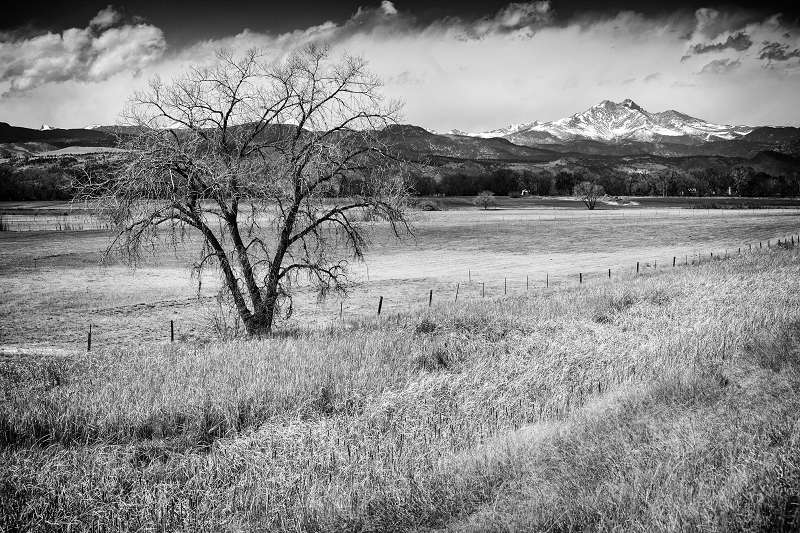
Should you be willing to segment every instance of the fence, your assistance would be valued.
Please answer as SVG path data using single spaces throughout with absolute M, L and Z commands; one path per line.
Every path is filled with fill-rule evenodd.
M 648 262 L 638 261 L 628 269 L 616 271 L 612 268 L 590 271 L 577 271 L 563 279 L 554 280 L 547 271 L 542 278 L 532 280 L 529 274 L 525 276 L 525 290 L 523 294 L 533 291 L 549 291 L 570 286 L 582 286 L 596 279 L 605 281 L 624 278 L 626 275 L 636 277 L 650 271 L 660 270 L 656 260 L 652 265 Z M 723 260 L 740 255 L 768 250 L 775 248 L 790 249 L 800 244 L 800 233 L 786 237 L 746 244 L 735 249 L 724 249 L 722 253 L 711 251 L 702 254 L 698 253 L 691 257 L 685 253 L 682 257 L 673 254 L 671 262 L 661 268 L 675 268 L 692 266 L 714 261 Z M 429 288 L 426 294 L 427 306 L 423 301 L 412 307 L 418 310 L 424 306 L 429 308 L 441 302 L 454 303 L 465 300 L 465 288 L 472 289 L 474 299 L 509 295 L 509 277 L 502 277 L 502 295 L 499 290 L 500 279 L 493 280 L 498 288 L 497 294 L 487 294 L 487 282 L 474 280 L 472 270 L 466 272 L 466 280 L 458 281 L 446 292 Z M 389 300 L 380 294 L 375 304 L 374 315 L 379 317 L 388 309 Z M 176 325 L 174 320 L 169 320 L 169 324 L 165 329 L 165 336 L 171 343 L 175 341 Z M 344 324 L 349 317 L 345 312 L 344 301 L 339 301 L 338 310 L 338 321 Z M 86 351 L 92 351 L 92 342 L 93 324 L 88 323 Z M 410 308 L 404 307 L 399 312 L 408 312 Z M 357 317 L 364 318 L 363 313 Z

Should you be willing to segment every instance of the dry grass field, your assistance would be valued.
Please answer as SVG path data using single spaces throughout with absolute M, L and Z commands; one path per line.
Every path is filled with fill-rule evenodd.
M 550 292 L 438 304 L 433 309 L 351 321 L 346 331 L 336 326 L 261 340 L 101 349 L 82 355 L 8 358 L 0 364 L 0 529 L 11 531 L 167 530 L 196 531 L 606 530 L 645 531 L 796 531 L 800 525 L 800 302 L 800 254 L 796 248 L 775 247 L 694 266 L 647 271 L 637 277 L 561 287 Z M 704 222 L 703 244 L 726 235 L 730 242 L 750 237 L 730 229 L 733 224 Z M 765 237 L 783 229 L 770 219 L 754 230 Z M 445 228 L 425 237 L 453 244 L 453 234 Z M 648 224 L 638 224 L 630 240 L 646 239 Z M 511 258 L 512 250 L 485 252 Z M 36 268 L 60 270 L 57 262 Z M 88 293 L 81 304 L 96 305 Z
M 353 264 L 354 280 L 361 282 L 346 299 L 331 298 L 320 303 L 313 294 L 301 291 L 296 297 L 295 313 L 287 328 L 340 323 L 340 309 L 345 323 L 375 314 L 379 297 L 384 297 L 383 315 L 417 311 L 427 305 L 430 290 L 434 290 L 434 302 L 454 301 L 457 283 L 460 302 L 538 291 L 564 285 L 577 284 L 579 272 L 589 284 L 605 278 L 610 267 L 613 279 L 632 275 L 639 261 L 642 272 L 671 266 L 673 257 L 682 263 L 709 259 L 710 253 L 736 255 L 739 249 L 796 234 L 800 220 L 798 209 L 716 210 L 657 208 L 586 211 L 573 201 L 573 208 L 550 207 L 547 201 L 524 209 L 514 205 L 487 211 L 472 208 L 415 214 L 414 234 L 398 242 L 379 230 L 365 264 Z M 190 239 L 176 251 L 158 248 L 135 270 L 120 264 L 98 267 L 99 255 L 110 239 L 104 230 L 89 230 L 92 219 L 64 204 L 42 202 L 1 205 L 4 218 L 23 231 L 0 231 L 0 283 L 4 289 L 0 307 L 0 351 L 5 354 L 65 353 L 85 348 L 88 325 L 92 324 L 95 349 L 162 343 L 168 339 L 170 319 L 174 321 L 179 342 L 204 342 L 213 339 L 220 314 L 215 298 L 219 280 L 206 275 L 200 289 L 187 268 L 199 245 Z

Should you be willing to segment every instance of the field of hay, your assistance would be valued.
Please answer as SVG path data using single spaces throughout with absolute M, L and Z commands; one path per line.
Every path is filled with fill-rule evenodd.
M 642 272 L 671 267 L 674 257 L 678 264 L 710 259 L 710 254 L 731 255 L 799 233 L 800 212 L 796 208 L 725 210 L 661 208 L 610 209 L 588 212 L 578 203 L 559 200 L 554 208 L 551 200 L 507 199 L 508 206 L 486 211 L 470 208 L 414 214 L 414 233 L 398 242 L 378 228 L 365 264 L 353 264 L 353 280 L 360 282 L 346 299 L 331 298 L 320 303 L 312 293 L 300 291 L 296 296 L 294 317 L 282 326 L 290 328 L 348 323 L 375 315 L 379 299 L 383 297 L 382 315 L 414 312 L 427 306 L 431 289 L 435 303 L 455 300 L 457 284 L 459 302 L 545 291 L 555 287 L 577 284 L 581 273 L 586 284 L 606 279 L 610 268 L 614 280 L 633 275 L 638 261 Z M 213 339 L 220 326 L 233 324 L 213 297 L 219 286 L 215 276 L 206 276 L 201 283 L 190 275 L 189 260 L 197 254 L 198 244 L 190 239 L 175 251 L 158 247 L 135 271 L 121 264 L 98 267 L 99 257 L 110 236 L 86 214 L 71 211 L 65 203 L 33 202 L 0 205 L 3 218 L 17 231 L 0 231 L 0 280 L 4 294 L 0 304 L 0 354 L 67 353 L 85 348 L 89 324 L 92 328 L 95 350 L 167 342 L 172 320 L 178 342 L 202 343 Z
M 796 531 L 800 526 L 800 257 L 797 247 L 774 247 L 674 269 L 649 269 L 638 276 L 489 299 L 437 303 L 433 309 L 351 321 L 346 330 L 334 326 L 267 339 L 195 345 L 182 343 L 99 350 L 81 355 L 7 358 L 0 363 L 0 530 L 359 531 L 454 530 Z M 714 226 L 704 219 L 704 238 L 737 237 L 729 220 Z M 780 230 L 772 220 L 756 229 L 765 237 Z M 646 242 L 647 224 L 637 224 L 635 233 Z M 439 242 L 451 242 L 454 235 L 444 228 Z

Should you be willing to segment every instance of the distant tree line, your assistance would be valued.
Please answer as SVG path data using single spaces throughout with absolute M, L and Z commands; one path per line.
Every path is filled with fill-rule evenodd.
M 72 199 L 75 193 L 75 185 L 86 179 L 88 171 L 97 174 L 110 172 L 112 163 L 102 157 L 76 157 L 72 156 L 55 158 L 30 158 L 21 162 L 6 163 L 0 164 L 0 201 L 33 201 L 66 200 Z
M 71 180 L 69 173 L 58 165 L 17 167 L 9 164 L 1 164 L 0 169 L 0 199 L 7 201 L 63 200 L 71 199 L 72 195 L 69 185 Z
M 472 196 L 488 190 L 498 195 L 512 195 L 526 189 L 531 195 L 552 196 L 563 196 L 572 195 L 576 185 L 588 180 L 602 187 L 606 194 L 617 196 L 740 196 L 748 197 L 800 196 L 800 168 L 789 175 L 772 175 L 749 166 L 735 166 L 727 169 L 709 168 L 680 171 L 668 169 L 653 172 L 625 173 L 614 171 L 561 171 L 554 173 L 543 171 L 520 170 L 503 168 L 478 172 L 463 173 L 453 172 L 437 178 L 419 174 L 412 177 L 413 193 L 422 196 Z
M 463 171 L 453 171 L 440 177 L 420 174 L 413 175 L 411 181 L 413 194 L 420 196 L 474 196 L 489 190 L 499 196 L 515 195 L 526 189 L 531 195 L 552 196 L 568 196 L 573 194 L 575 186 L 584 181 L 589 181 L 602 187 L 607 194 L 614 196 L 720 196 L 767 197 L 800 196 L 800 168 L 789 174 L 773 175 L 746 165 L 738 165 L 728 168 L 701 168 L 686 170 L 667 169 L 645 173 L 623 173 L 609 169 L 581 169 L 553 172 L 506 168 Z M 0 199 L 17 201 L 34 200 L 66 200 L 72 198 L 73 190 L 71 184 L 85 176 L 84 169 L 89 168 L 96 173 L 105 163 L 85 158 L 65 157 L 60 159 L 18 164 L 0 164 Z M 365 183 L 358 175 L 332 183 L 331 194 L 339 196 L 352 196 L 361 194 Z

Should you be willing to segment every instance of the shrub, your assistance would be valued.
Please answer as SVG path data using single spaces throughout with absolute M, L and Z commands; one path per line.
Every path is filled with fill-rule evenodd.
M 418 202 L 416 206 L 419 209 L 423 211 L 438 211 L 442 210 L 442 206 L 441 202 L 429 199 L 425 199 Z
M 496 200 L 492 191 L 485 190 L 478 194 L 473 200 L 473 204 L 486 210 L 491 206 L 496 205 Z

